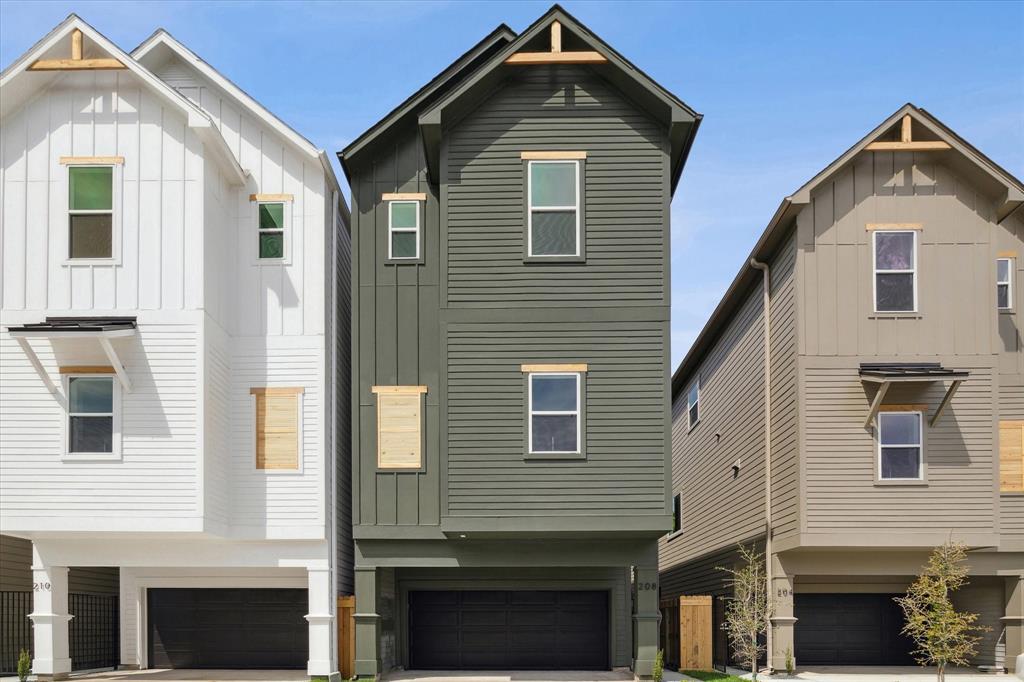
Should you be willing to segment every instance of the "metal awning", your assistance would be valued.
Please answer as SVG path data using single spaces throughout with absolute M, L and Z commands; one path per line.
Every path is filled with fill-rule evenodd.
M 969 377 L 969 371 L 945 368 L 939 363 L 861 363 L 859 372 L 861 381 L 879 384 L 865 421 L 865 428 L 873 424 L 888 390 L 893 383 L 926 383 L 950 380 L 952 381 L 943 398 L 930 419 L 929 424 L 935 425 L 962 383 Z
M 29 341 L 33 338 L 96 338 L 125 391 L 131 391 L 132 386 L 124 366 L 111 343 L 111 339 L 129 337 L 136 334 L 137 325 L 135 317 L 47 317 L 44 322 L 26 324 L 8 327 L 7 331 L 14 337 L 47 387 L 63 404 L 64 398 L 43 367 Z

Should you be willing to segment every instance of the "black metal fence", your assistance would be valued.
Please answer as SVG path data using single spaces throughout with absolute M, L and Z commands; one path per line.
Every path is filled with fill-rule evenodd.
M 117 595 L 103 595 L 72 593 L 69 597 L 69 612 L 75 616 L 69 624 L 69 644 L 73 670 L 115 667 L 119 664 L 119 603 Z M 32 625 L 28 615 L 32 610 L 32 593 L 27 591 L 2 591 L 0 595 L 0 673 L 15 673 L 20 649 L 27 649 L 32 656 Z

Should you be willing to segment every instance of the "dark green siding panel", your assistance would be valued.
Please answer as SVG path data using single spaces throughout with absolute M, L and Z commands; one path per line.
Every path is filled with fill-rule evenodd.
M 558 323 L 525 321 L 514 323 L 449 323 L 447 339 L 448 399 L 448 502 L 450 516 L 515 516 L 665 514 L 664 322 L 618 322 Z M 525 404 L 521 364 L 535 362 L 584 362 L 589 364 L 585 385 L 586 460 L 541 461 L 524 458 Z
M 443 153 L 447 185 L 447 305 L 451 307 L 533 307 L 583 304 L 592 306 L 667 305 L 665 280 L 667 203 L 666 164 L 666 138 L 664 129 L 633 106 L 622 95 L 586 67 L 524 68 L 494 95 L 447 132 Z M 584 186 L 586 263 L 523 263 L 524 167 L 519 155 L 523 150 L 586 150 Z

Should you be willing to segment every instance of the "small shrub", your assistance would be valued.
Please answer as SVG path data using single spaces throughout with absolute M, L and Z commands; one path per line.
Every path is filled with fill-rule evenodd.
M 795 673 L 795 668 L 793 656 L 791 648 L 787 647 L 785 654 L 785 667 L 787 675 L 791 676 Z
M 17 665 L 17 676 L 20 682 L 26 682 L 31 671 L 31 659 L 29 653 L 26 649 L 21 649 L 19 655 Z
M 664 650 L 659 649 L 656 654 L 652 669 L 652 677 L 655 682 L 662 682 L 664 666 Z

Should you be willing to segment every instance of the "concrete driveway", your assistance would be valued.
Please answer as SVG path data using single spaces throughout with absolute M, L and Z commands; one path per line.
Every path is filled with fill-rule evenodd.
M 483 672 L 464 671 L 401 671 L 387 674 L 383 678 L 385 682 L 446 682 L 454 680 L 460 682 L 619 682 L 633 681 L 634 677 L 631 672 L 597 671 L 490 671 Z
M 74 673 L 67 679 L 73 682 L 305 682 L 309 679 L 305 670 L 193 670 L 187 669 L 165 670 L 140 670 L 101 671 Z M 17 681 L 16 678 L 1 678 L 0 682 Z
M 935 668 L 925 668 L 914 666 L 897 667 L 875 666 L 847 666 L 833 667 L 824 666 L 803 668 L 791 677 L 783 673 L 770 676 L 759 674 L 759 680 L 770 682 L 800 681 L 805 682 L 934 682 L 937 678 Z M 948 682 L 1018 682 L 1018 678 L 1013 675 L 980 673 L 977 669 L 957 668 L 946 671 Z M 697 682 L 694 679 L 673 671 L 665 671 L 664 682 L 689 681 Z M 749 679 L 751 674 L 729 668 L 729 674 Z

